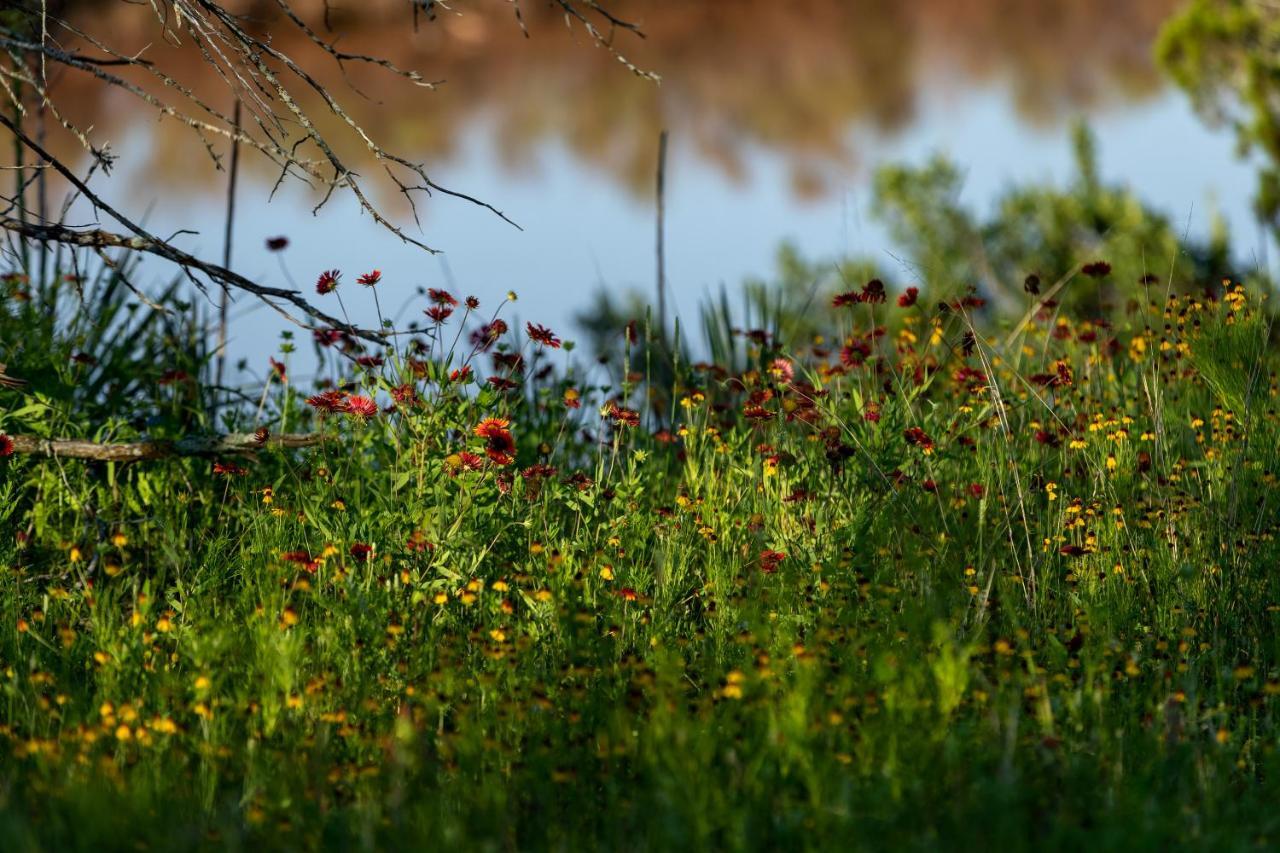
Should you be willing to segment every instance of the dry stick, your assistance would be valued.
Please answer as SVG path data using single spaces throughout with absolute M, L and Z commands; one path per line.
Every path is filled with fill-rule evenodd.
M 224 237 L 223 267 L 231 269 L 233 230 L 235 214 L 236 188 L 239 165 L 239 144 L 238 139 L 241 129 L 241 102 L 237 97 L 233 111 L 233 125 L 235 133 L 232 144 L 227 203 L 227 213 Z M 217 347 L 216 385 L 220 387 L 224 384 L 228 335 L 228 319 L 230 299 L 229 288 L 224 285 L 220 296 Z M 216 415 L 216 402 L 214 411 Z
M 664 237 L 665 225 L 665 171 L 668 137 L 668 132 L 664 129 L 660 132 L 656 181 L 657 206 L 656 223 L 656 258 L 658 323 L 661 337 L 665 341 L 666 327 L 666 290 Z
M 321 434 L 291 434 L 271 435 L 262 441 L 253 433 L 226 434 L 188 437 L 175 440 L 154 440 L 126 443 L 103 443 L 74 439 L 58 439 L 50 440 L 31 435 L 12 435 L 13 452 L 55 458 L 73 458 L 97 461 L 126 462 L 181 457 L 215 456 L 220 454 L 249 453 L 265 448 L 304 448 L 318 445 L 326 439 Z

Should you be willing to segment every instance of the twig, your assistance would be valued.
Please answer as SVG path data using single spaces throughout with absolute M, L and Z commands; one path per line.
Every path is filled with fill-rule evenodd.
M 74 439 L 47 439 L 31 435 L 10 435 L 15 453 L 58 458 L 71 458 L 98 461 L 124 462 L 183 457 L 217 456 L 223 454 L 249 453 L 266 448 L 303 448 L 319 445 L 326 437 L 319 434 L 290 434 L 272 435 L 261 441 L 253 432 L 187 437 L 175 440 L 154 440 L 126 443 L 103 443 Z

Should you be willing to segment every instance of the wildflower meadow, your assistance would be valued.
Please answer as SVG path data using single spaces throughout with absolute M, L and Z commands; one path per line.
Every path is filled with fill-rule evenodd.
M 584 359 L 553 329 L 516 319 L 515 293 L 491 303 L 435 289 L 422 293 L 423 327 L 400 346 L 378 350 L 337 332 L 309 340 L 327 377 L 315 388 L 294 385 L 290 359 L 304 343 L 287 335 L 256 399 L 222 410 L 219 426 L 242 443 L 231 450 L 138 463 L 62 458 L 39 442 L 86 429 L 75 415 L 126 394 L 138 415 L 95 426 L 98 442 L 188 429 L 204 412 L 192 365 L 171 361 L 145 401 L 118 366 L 77 356 L 106 325 L 65 314 L 78 289 L 113 287 L 109 272 L 91 283 L 5 281 L 6 322 L 48 335 L 41 387 L 0 388 L 0 708 L 0 832 L 6 850 L 148 848 L 654 849 L 1245 848 L 1275 844 L 1280 699 L 1276 375 L 1270 304 L 1259 289 L 1227 280 L 1176 288 L 1154 276 L 1124 282 L 1100 259 L 1054 285 L 1027 279 L 1024 314 L 995 322 L 973 293 L 938 302 L 873 281 L 831 296 L 825 331 L 789 348 L 770 327 L 725 329 L 714 361 L 693 360 L 687 341 L 660 339 L 642 321 L 620 329 L 606 363 Z M 133 356 L 182 340 L 179 326 L 125 327 Z M 1059 304 L 1065 289 L 1109 294 L 1110 314 L 1082 320 Z M 353 277 L 329 270 L 317 281 L 324 298 L 368 296 Z

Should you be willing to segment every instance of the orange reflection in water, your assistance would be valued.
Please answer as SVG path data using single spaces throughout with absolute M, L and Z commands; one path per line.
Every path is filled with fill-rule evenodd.
M 458 156 L 467 129 L 480 119 L 490 123 L 505 166 L 524 169 L 544 142 L 560 142 L 579 159 L 640 193 L 649 190 L 655 166 L 657 131 L 666 126 L 730 176 L 744 175 L 752 148 L 765 147 L 787 160 L 797 193 L 819 193 L 831 173 L 854 165 L 848 137 L 851 126 L 892 133 L 910 123 L 925 92 L 999 83 L 1009 86 L 1020 114 L 1030 122 L 1044 122 L 1106 101 L 1144 98 L 1161 84 L 1150 55 L 1152 39 L 1178 0 L 787 0 L 703 0 L 627 0 L 607 5 L 641 26 L 646 38 L 618 31 L 613 44 L 631 61 L 662 76 L 661 86 L 639 79 L 548 4 L 523 2 L 526 38 L 506 2 L 460 2 L 415 28 L 404 0 L 366 0 L 335 7 L 333 20 L 345 51 L 379 54 L 443 84 L 431 92 L 372 68 L 348 64 L 348 78 L 268 1 L 231 3 L 328 86 L 369 133 L 394 152 L 431 166 Z M 64 70 L 54 91 L 74 120 L 120 150 L 128 130 L 148 122 L 153 128 L 150 174 L 172 185 L 194 188 L 215 179 L 214 169 L 192 167 L 202 149 L 189 130 L 171 119 L 155 123 L 154 112 L 136 98 L 76 71 Z M 138 50 L 220 108 L 228 108 L 230 94 L 190 42 L 167 44 L 150 5 L 112 0 L 75 4 L 70 18 L 126 54 Z M 358 171 L 379 173 L 356 140 L 315 97 L 303 101 L 313 120 Z M 323 36 L 322 0 L 299 0 L 293 6 Z M 275 178 L 272 165 L 252 156 L 245 163 L 265 180 Z M 128 78 L 159 94 L 163 87 L 142 73 L 130 72 Z M 56 138 L 56 150 L 74 157 L 70 138 Z M 397 195 L 385 186 L 384 202 Z

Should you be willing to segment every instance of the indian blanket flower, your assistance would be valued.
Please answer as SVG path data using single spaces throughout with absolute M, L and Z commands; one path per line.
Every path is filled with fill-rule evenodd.
M 416 405 L 419 399 L 415 388 L 411 383 L 405 383 L 391 389 L 390 393 L 394 401 L 398 404 L 404 406 L 409 406 Z
M 439 325 L 444 323 L 452 314 L 454 309 L 450 307 L 441 305 L 434 305 L 423 312 L 434 324 Z
M 323 271 L 319 276 L 316 285 L 316 290 L 318 294 L 325 295 L 335 290 L 338 286 L 341 275 L 340 271 L 336 269 Z
M 640 423 L 640 417 L 639 412 L 625 407 L 620 407 L 611 402 L 604 415 L 609 418 L 618 426 L 633 427 L 638 427 Z
M 7 434 L 0 433 L 0 457 L 10 457 L 14 452 L 15 447 L 13 439 Z
M 494 319 L 491 323 L 485 324 L 474 330 L 471 336 L 471 341 L 474 347 L 481 350 L 487 350 L 503 335 L 509 330 L 507 325 L 502 319 Z
M 914 286 L 909 286 L 898 298 L 897 303 L 899 307 L 906 308 L 913 306 L 917 303 L 919 293 L 919 289 Z
M 374 549 L 372 545 L 360 542 L 355 542 L 350 546 L 349 551 L 351 557 L 358 562 L 369 562 Z
M 539 344 L 551 348 L 561 348 L 561 339 L 553 334 L 551 330 L 544 326 L 528 322 L 526 328 L 529 338 Z
M 322 413 L 336 413 L 344 410 L 347 393 L 338 389 L 331 389 L 307 398 L 306 403 Z
M 786 559 L 787 555 L 783 552 L 771 550 L 762 550 L 759 556 L 759 563 L 761 571 L 766 574 L 772 574 L 776 572 L 780 564 Z
M 443 289 L 428 288 L 428 299 L 437 306 L 456 307 L 458 303 L 456 298 Z M 470 301 L 467 306 L 470 307 Z
M 1109 274 L 1112 268 L 1110 264 L 1105 261 L 1098 260 L 1084 265 L 1081 271 L 1086 275 L 1093 278 L 1102 278 Z
M 840 359 L 843 364 L 849 367 L 861 366 L 872 353 L 872 347 L 869 341 L 861 339 L 856 339 L 851 341 L 840 351 Z
M 377 415 L 378 411 L 377 403 L 367 396 L 358 395 L 349 397 L 345 400 L 342 409 L 345 414 L 367 420 Z
M 484 458 L 474 453 L 467 451 L 461 451 L 458 455 L 458 467 L 466 471 L 481 471 L 484 467 Z
M 317 345 L 325 347 L 330 347 L 342 341 L 345 333 L 337 329 L 315 329 L 313 332 L 313 339 Z
M 357 279 L 357 283 L 364 286 L 372 287 L 378 284 L 381 280 L 381 271 L 376 269 L 362 275 Z
M 496 464 L 505 466 L 514 462 L 515 443 L 512 434 L 509 429 L 510 424 L 508 420 L 500 418 L 487 418 L 475 427 L 474 434 L 485 440 L 485 451 L 490 460 Z
M 780 357 L 774 359 L 770 364 L 769 373 L 783 383 L 790 383 L 794 378 L 794 367 L 791 361 L 785 358 Z
M 266 239 L 265 243 L 268 250 L 274 252 L 279 252 L 286 248 L 289 244 L 289 239 L 284 236 L 277 236 Z
M 934 443 L 931 437 L 920 427 L 908 427 L 904 432 L 904 438 L 908 444 L 920 447 L 923 452 L 927 455 L 932 453 L 934 447 Z
M 213 466 L 213 474 L 227 477 L 240 476 L 244 476 L 248 474 L 248 470 L 240 466 L 233 463 L 215 462 Z
M 294 563 L 310 573 L 314 573 L 318 569 L 320 562 L 317 558 L 313 557 L 309 552 L 301 550 L 283 552 L 280 558 L 286 562 Z

